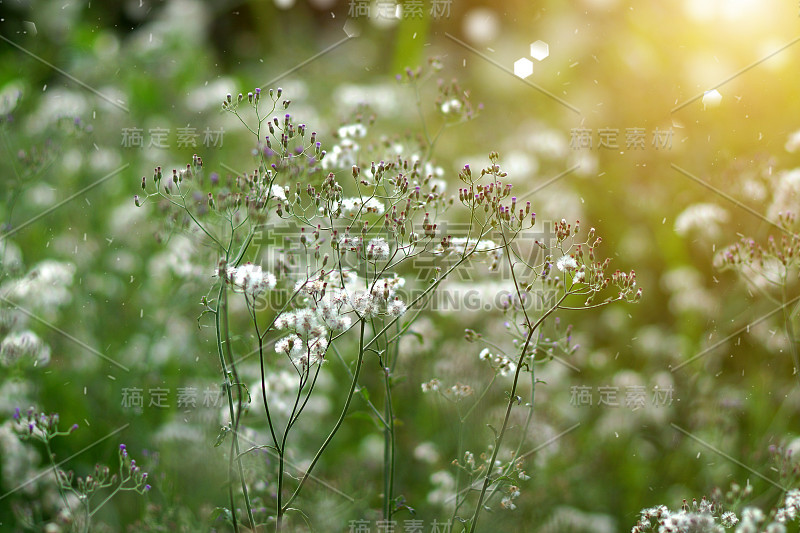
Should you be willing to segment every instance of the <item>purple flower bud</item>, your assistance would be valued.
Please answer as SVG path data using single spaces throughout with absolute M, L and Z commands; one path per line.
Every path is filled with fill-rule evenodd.
M 120 444 L 119 447 L 120 451 L 124 451 L 126 449 L 126 445 L 124 444 Z
M 146 484 L 144 488 L 145 491 L 149 491 L 151 488 L 152 487 L 148 484 Z
M 78 424 L 73 424 L 73 425 L 70 430 L 70 434 L 79 428 Z
M 15 420 L 19 421 L 20 417 L 20 408 L 18 407 L 16 407 L 13 416 L 14 420 Z

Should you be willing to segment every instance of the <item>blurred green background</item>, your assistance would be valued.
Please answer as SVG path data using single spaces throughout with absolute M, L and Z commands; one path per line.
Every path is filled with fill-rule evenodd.
M 3 115 L 0 166 L 0 217 L 4 224 L 2 273 L 7 284 L 46 259 L 75 265 L 68 292 L 54 302 L 38 294 L 19 304 L 45 318 L 27 325 L 51 346 L 51 363 L 43 368 L 15 367 L 0 376 L 0 420 L 7 420 L 16 406 L 36 405 L 82 428 L 54 445 L 58 458 L 68 457 L 125 425 L 119 433 L 69 460 L 69 468 L 86 473 L 97 462 L 113 462 L 120 441 L 140 457 L 146 449 L 154 489 L 145 499 L 123 494 L 97 515 L 109 530 L 209 530 L 211 510 L 226 503 L 224 449 L 213 447 L 223 409 L 202 405 L 205 391 L 220 386 L 211 328 L 197 329 L 200 297 L 208 291 L 216 258 L 185 235 L 170 230 L 152 208 L 136 210 L 131 199 L 154 167 L 182 168 L 200 153 L 207 171 L 239 172 L 252 166 L 252 137 L 233 117 L 219 111 L 223 97 L 267 84 L 283 88 L 297 120 L 313 126 L 324 141 L 365 102 L 376 115 L 375 135 L 419 134 L 420 122 L 413 91 L 394 76 L 439 56 L 445 81 L 455 78 L 483 108 L 476 119 L 445 131 L 434 155 L 452 192 L 465 162 L 481 169 L 494 149 L 519 194 L 537 191 L 529 197 L 540 220 L 580 219 L 582 227 L 596 227 L 614 269 L 634 269 L 645 296 L 638 306 L 616 305 L 594 312 L 564 314 L 581 348 L 567 359 L 574 369 L 554 362 L 542 370 L 528 450 L 559 436 L 530 456 L 516 511 L 496 511 L 481 527 L 505 531 L 629 531 L 642 508 L 664 503 L 672 508 L 735 482 L 754 485 L 754 503 L 769 509 L 780 495 L 768 445 L 793 445 L 800 402 L 781 312 L 735 273 L 714 268 L 715 254 L 743 234 L 761 240 L 780 233 L 764 219 L 798 207 L 797 144 L 800 49 L 798 7 L 792 2 L 741 0 L 642 2 L 611 0 L 524 2 L 422 1 L 422 15 L 383 18 L 375 2 L 164 1 L 7 1 L 0 4 L 0 107 Z M 397 491 L 427 524 L 449 518 L 458 429 L 452 405 L 420 392 L 420 384 L 434 377 L 478 386 L 487 379 L 478 360 L 479 348 L 462 340 L 465 326 L 501 332 L 504 318 L 497 312 L 426 313 L 403 344 L 397 395 L 400 452 Z M 380 505 L 381 436 L 367 416 L 353 415 L 315 474 L 338 491 L 315 483 L 300 502 L 319 531 L 346 531 L 350 520 L 375 517 Z M 318 420 L 304 426 L 294 460 L 300 468 L 340 408 L 341 368 L 330 365 L 313 411 Z M 9 492 L 41 465 L 3 440 L 0 485 Z M 499 418 L 504 397 L 498 385 L 469 430 L 467 449 L 480 453 L 492 435 L 484 425 Z M 32 489 L 0 498 L 0 529 L 15 531 L 13 508 L 41 497 Z M 429 121 L 440 122 L 433 82 L 420 95 Z M 636 411 L 624 404 L 630 387 L 645 387 L 646 406 Z M 178 407 L 178 388 L 197 389 L 197 408 Z M 600 387 L 617 387 L 620 406 L 598 405 Z M 142 409 L 123 406 L 124 389 L 144 390 Z M 546 59 L 530 59 L 530 44 L 541 39 L 550 46 Z M 534 72 L 523 80 L 512 73 L 519 58 L 531 60 Z M 153 388 L 168 389 L 167 408 L 148 405 Z M 594 405 L 575 405 L 575 387 L 590 387 Z M 644 145 L 626 146 L 632 129 L 644 132 Z M 254 473 L 270 468 L 267 455 L 252 462 Z M 617 147 L 599 146 L 603 130 L 616 138 Z M 670 401 L 654 401 L 654 386 L 671 392 Z M 576 145 L 578 131 L 588 132 L 592 147 Z M 245 354 L 253 347 L 244 336 L 235 349 Z M 717 105 L 705 92 L 714 89 L 723 97 Z M 274 489 L 264 473 L 264 499 Z M 797 296 L 795 275 L 787 295 Z M 143 143 L 129 145 L 137 130 Z M 670 370 L 701 353 L 678 371 Z

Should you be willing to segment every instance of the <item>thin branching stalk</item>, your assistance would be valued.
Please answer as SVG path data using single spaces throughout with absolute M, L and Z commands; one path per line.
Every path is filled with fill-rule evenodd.
M 350 387 L 343 407 L 339 418 L 328 436 L 315 455 L 291 497 L 284 503 L 281 509 L 284 513 L 298 495 L 304 485 L 308 479 L 311 472 L 325 450 L 332 440 L 345 419 L 356 388 L 362 365 L 366 346 L 364 340 L 366 322 L 361 318 L 360 323 L 359 347 L 358 356 Z
M 229 458 L 229 495 L 233 525 L 235 531 L 239 531 L 235 510 L 236 508 L 232 489 L 234 473 L 233 462 L 237 456 L 242 488 L 245 499 L 248 516 L 255 531 L 255 522 L 252 515 L 252 511 L 247 493 L 246 481 L 244 477 L 238 445 L 238 434 L 234 422 L 236 418 L 232 388 L 231 378 L 225 356 L 224 344 L 230 340 L 223 338 L 223 323 L 226 324 L 225 329 L 227 333 L 227 288 L 225 281 L 221 279 L 215 311 L 215 326 L 217 337 L 218 354 L 220 361 L 228 403 L 232 437 L 232 448 Z
M 793 373 L 799 385 L 800 385 L 800 357 L 798 354 L 798 340 L 794 332 L 794 328 L 792 322 L 792 313 L 789 308 L 786 291 L 786 283 L 784 283 L 782 289 L 782 307 L 784 318 L 785 329 L 792 359 L 793 367 Z
M 556 303 L 545 312 L 529 330 L 524 344 L 520 353 L 515 371 L 512 387 L 510 392 L 502 425 L 499 432 L 495 437 L 493 451 L 487 467 L 477 504 L 471 520 L 469 532 L 473 533 L 476 527 L 478 518 L 482 509 L 484 498 L 487 490 L 492 481 L 492 470 L 507 429 L 510 418 L 511 411 L 516 400 L 516 393 L 520 375 L 523 368 L 523 364 L 531 341 L 534 333 L 547 317 L 557 310 L 570 293 L 565 291 Z

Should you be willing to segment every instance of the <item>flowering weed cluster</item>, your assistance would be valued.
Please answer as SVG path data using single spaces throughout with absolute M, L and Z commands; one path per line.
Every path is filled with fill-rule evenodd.
M 88 532 L 91 528 L 92 517 L 119 492 L 130 491 L 143 494 L 151 489 L 151 485 L 147 483 L 148 473 L 144 472 L 129 455 L 125 444 L 119 444 L 119 464 L 114 474 L 109 466 L 97 464 L 92 474 L 81 477 L 60 469 L 61 462 L 56 463 L 56 457 L 52 450 L 51 442 L 56 438 L 70 435 L 80 428 L 74 423 L 67 432 L 58 428 L 60 418 L 58 414 L 37 413 L 34 408 L 30 408 L 23 414 L 18 407 L 12 417 L 15 422 L 14 429 L 21 440 L 35 440 L 44 445 L 51 472 L 63 506 L 59 519 L 74 530 Z M 18 510 L 20 521 L 32 528 L 36 527 L 36 518 L 31 514 L 27 515 L 24 507 Z
M 462 490 L 461 472 L 479 488 L 479 496 L 461 495 L 452 500 L 453 516 L 474 532 L 480 514 L 497 494 L 501 508 L 513 510 L 521 489 L 510 479 L 525 481 L 519 443 L 506 461 L 500 459 L 512 409 L 521 402 L 517 389 L 523 370 L 535 385 L 534 367 L 555 357 L 555 351 L 572 354 L 570 328 L 554 341 L 541 332 L 557 311 L 592 308 L 618 301 L 636 301 L 641 295 L 633 272 L 605 274 L 610 262 L 596 256 L 600 241 L 593 228 L 582 239 L 578 223 L 556 222 L 553 241 L 526 242 L 518 237 L 537 223 L 531 203 L 517 200 L 495 153 L 490 154 L 490 164 L 476 173 L 467 164 L 458 176 L 462 183 L 457 195 L 448 196 L 442 170 L 432 161 L 433 147 L 444 129 L 474 117 L 467 93 L 454 84 L 439 83 L 439 107 L 444 117 L 439 133 L 430 135 L 426 124 L 422 142 L 411 138 L 368 140 L 374 117 L 365 118 L 363 109 L 337 130 L 333 147 L 326 150 L 321 136 L 287 112 L 291 104 L 280 89 L 225 96 L 221 108 L 237 117 L 256 139 L 254 170 L 236 175 L 206 174 L 201 156 L 170 174 L 156 167 L 152 180 L 142 179 L 142 195 L 133 199 L 138 207 L 154 201 L 175 211 L 171 218 L 184 227 L 196 226 L 219 255 L 216 295 L 203 298 L 204 313 L 213 316 L 218 356 L 229 406 L 217 445 L 230 435 L 229 468 L 231 485 L 238 480 L 240 496 L 229 490 L 229 508 L 223 513 L 235 527 L 259 528 L 242 459 L 249 451 L 241 451 L 242 409 L 252 407 L 250 394 L 238 377 L 242 357 L 231 350 L 231 332 L 229 292 L 243 296 L 261 372 L 259 400 L 267 443 L 250 449 L 270 448 L 277 456 L 273 512 L 266 518 L 280 531 L 310 475 L 348 416 L 351 402 L 356 393 L 366 402 L 383 437 L 383 520 L 406 507 L 402 497 L 396 496 L 397 408 L 392 399 L 400 342 L 420 316 L 425 305 L 448 278 L 471 261 L 480 260 L 508 287 L 506 340 L 490 341 L 477 332 L 468 332 L 468 340 L 487 343 L 480 355 L 494 376 L 512 376 L 505 415 L 479 465 L 468 451 L 459 450 L 457 490 Z M 286 466 L 293 431 L 302 426 L 306 409 L 332 353 L 346 371 L 351 383 L 342 390 L 344 404 L 338 419 L 298 480 L 287 477 Z M 458 405 L 475 395 L 477 400 L 461 414 L 462 428 L 478 403 L 494 387 L 494 378 L 477 394 L 463 382 L 444 386 L 435 379 L 422 384 L 423 391 L 437 391 Z M 275 374 L 294 376 L 293 406 L 287 412 L 267 390 Z M 366 364 L 379 369 L 383 400 L 379 403 L 371 401 L 361 381 L 374 381 L 363 374 Z M 402 79 L 415 90 L 441 66 L 434 60 L 430 73 L 409 70 Z M 423 276 L 415 275 L 415 258 L 431 256 L 436 266 Z M 260 246 L 279 227 L 294 228 L 272 245 Z M 464 221 L 461 236 L 447 231 L 450 217 Z M 459 516 L 467 499 L 474 500 L 474 511 L 464 517 Z M 534 407 L 530 398 L 528 424 Z

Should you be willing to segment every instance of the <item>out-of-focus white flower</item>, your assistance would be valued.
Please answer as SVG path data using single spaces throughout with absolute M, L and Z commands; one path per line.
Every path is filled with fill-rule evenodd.
M 720 234 L 720 226 L 729 221 L 729 215 L 727 211 L 721 207 L 715 204 L 705 203 L 697 203 L 689 206 L 677 216 L 674 226 L 675 232 L 684 237 L 692 233 L 697 232 L 708 238 L 713 238 Z
M 384 204 L 376 198 L 369 198 L 365 200 L 361 198 L 343 198 L 339 204 L 341 208 L 342 214 L 351 218 L 355 216 L 359 213 L 383 214 L 385 210 Z M 336 205 L 333 209 L 336 210 Z
M 427 501 L 432 504 L 445 504 L 451 501 L 455 491 L 455 480 L 449 472 L 443 470 L 433 473 L 430 478 L 431 484 L 436 488 L 427 495 Z
M 0 247 L 0 264 L 2 264 L 6 272 L 19 273 L 23 267 L 23 260 L 22 253 L 18 245 L 12 241 L 5 239 L 2 247 Z
M 413 103 L 407 91 L 400 90 L 396 84 L 383 84 L 363 85 L 345 84 L 338 87 L 333 94 L 333 101 L 341 108 L 353 108 L 358 105 L 367 104 L 374 109 L 380 116 L 385 117 L 394 115 L 404 111 Z
M 10 366 L 19 360 L 24 358 L 33 360 L 33 366 L 44 366 L 48 364 L 50 360 L 50 349 L 34 332 L 26 331 L 12 333 L 5 337 L 0 345 L 0 363 L 6 366 Z
M 565 157 L 569 152 L 569 139 L 561 132 L 551 129 L 542 129 L 538 126 L 526 126 L 522 131 L 525 141 L 525 149 L 534 153 L 550 159 L 556 159 Z
M 457 113 L 461 109 L 462 105 L 461 101 L 457 99 L 451 99 L 446 101 L 441 104 L 440 109 L 443 114 Z
M 191 90 L 187 96 L 186 102 L 188 107 L 193 111 L 198 112 L 219 107 L 220 101 L 219 95 L 229 93 L 233 93 L 237 85 L 235 81 L 229 78 L 225 77 L 204 83 L 205 85 L 197 87 Z
M 67 89 L 52 88 L 44 92 L 37 110 L 26 119 L 25 129 L 30 133 L 37 133 L 42 131 L 49 125 L 54 123 L 63 118 L 73 118 L 84 116 L 87 111 L 88 105 L 86 96 L 79 91 Z
M 13 300 L 25 303 L 34 307 L 50 309 L 68 303 L 71 299 L 69 288 L 72 284 L 75 271 L 75 266 L 71 264 L 52 260 L 47 260 L 37 264 L 25 277 L 6 283 L 0 293 L 5 293 Z
M 25 483 L 37 479 L 35 474 L 36 466 L 40 460 L 39 456 L 35 449 L 25 444 L 19 439 L 12 420 L 8 420 L 0 426 L 0 449 L 4 450 L 0 458 L 2 462 L 2 484 L 5 489 L 10 490 L 20 487 L 27 494 L 33 494 L 38 490 L 37 483 Z
M 339 128 L 337 133 L 339 137 L 343 139 L 347 138 L 352 139 L 358 138 L 362 138 L 366 136 L 367 131 L 364 125 L 360 123 L 355 123 L 353 124 L 345 125 Z
M 597 513 L 589 513 L 570 506 L 558 506 L 551 514 L 548 520 L 538 529 L 538 533 L 560 533 L 567 531 L 574 533 L 618 533 L 621 529 L 613 518 L 607 514 Z M 657 529 L 648 528 L 644 530 L 651 530 L 655 533 L 657 533 Z
M 160 426 L 153 436 L 154 441 L 159 443 L 176 442 L 195 442 L 202 441 L 203 437 L 203 433 L 197 425 L 181 421 L 170 421 Z M 229 413 L 227 406 L 222 413 Z
M 414 450 L 414 458 L 420 461 L 431 464 L 437 462 L 439 459 L 439 454 L 434 444 L 427 441 L 418 444 Z
M 785 144 L 785 148 L 788 152 L 793 153 L 800 147 L 800 129 L 791 134 Z
M 743 522 L 751 522 L 755 524 L 758 524 L 764 521 L 765 516 L 762 510 L 756 507 L 745 507 L 742 511 L 741 518 Z
M 776 522 L 768 524 L 764 531 L 766 533 L 786 533 L 786 526 L 782 523 Z
M 195 243 L 188 237 L 181 234 L 170 239 L 167 249 L 155 255 L 151 260 L 149 264 L 149 268 L 155 278 L 167 279 L 171 273 L 181 278 L 187 279 L 196 278 L 204 278 L 207 274 L 207 269 L 196 260 L 196 252 Z
M 771 219 L 776 219 L 780 213 L 784 213 L 788 211 L 797 212 L 797 206 L 800 199 L 800 168 L 796 168 L 791 170 L 780 172 L 778 176 L 778 181 L 773 194 L 773 200 L 767 210 L 766 216 Z
M 360 150 L 360 145 L 350 138 L 344 138 L 338 144 L 334 144 L 330 151 L 327 152 L 325 157 L 322 161 L 323 168 L 327 170 L 337 168 L 346 168 L 357 164 L 357 154 Z
M 672 293 L 669 303 L 670 308 L 674 313 L 691 312 L 698 312 L 712 314 L 716 309 L 717 304 L 710 292 L 704 287 L 702 275 L 692 267 L 678 267 L 664 273 L 661 279 L 661 284 L 663 288 Z

